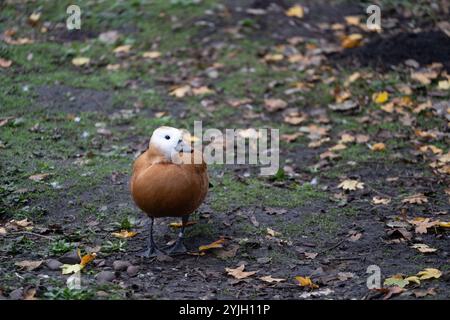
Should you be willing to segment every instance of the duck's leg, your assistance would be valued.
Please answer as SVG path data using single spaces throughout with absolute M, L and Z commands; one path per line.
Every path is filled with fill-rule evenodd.
M 169 247 L 167 253 L 170 255 L 183 254 L 187 252 L 187 250 L 183 242 L 184 238 L 184 235 L 185 227 L 189 219 L 189 215 L 182 217 L 182 224 L 180 232 L 177 239 L 175 243 Z
M 154 257 L 160 255 L 165 254 L 164 252 L 157 247 L 154 241 L 153 234 L 154 217 L 150 217 L 150 227 L 148 240 L 148 245 L 147 249 L 143 252 L 139 253 L 138 255 L 142 257 Z

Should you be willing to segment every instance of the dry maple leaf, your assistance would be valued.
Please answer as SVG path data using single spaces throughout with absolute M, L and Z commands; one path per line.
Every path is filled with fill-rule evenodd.
M 122 45 L 117 47 L 112 51 L 117 54 L 120 53 L 128 53 L 130 50 L 132 46 L 130 45 Z
M 169 227 L 177 229 L 177 228 L 181 228 L 184 225 L 181 222 L 173 222 L 169 224 Z M 197 221 L 188 221 L 188 222 L 184 224 L 185 227 L 191 226 L 197 224 Z
M 202 95 L 207 95 L 214 94 L 215 92 L 215 91 L 211 89 L 206 86 L 202 86 L 198 88 L 193 88 L 192 91 L 193 95 L 197 96 Z
M 199 252 L 201 252 L 206 251 L 211 249 L 222 248 L 224 243 L 226 242 L 225 238 L 221 238 L 221 239 L 215 241 L 207 245 L 205 245 L 199 246 Z
M 274 230 L 268 227 L 267 227 L 266 231 L 269 236 L 273 237 L 277 237 L 281 235 L 281 233 Z
M 320 287 L 319 286 L 313 283 L 311 279 L 308 277 L 296 276 L 295 279 L 297 282 L 299 286 L 303 287 L 307 287 L 312 289 L 316 289 Z
M 416 226 L 415 228 L 415 232 L 421 234 L 425 234 L 427 233 L 427 229 L 432 227 L 435 226 L 439 225 L 439 221 L 432 221 L 428 218 L 424 218 L 418 217 L 417 218 L 407 221 L 410 223 Z
M 259 271 L 252 271 L 246 272 L 244 271 L 245 267 L 245 265 L 243 264 L 238 267 L 234 269 L 232 268 L 225 268 L 225 270 L 227 273 L 229 275 L 235 278 L 236 279 L 243 279 L 253 275 L 257 273 Z
M 419 194 L 416 194 L 409 196 L 402 200 L 402 203 L 417 204 L 421 204 L 428 203 L 428 200 L 426 196 L 421 193 L 417 193 Z
M 285 142 L 291 143 L 295 141 L 301 136 L 304 135 L 300 132 L 295 132 L 297 133 L 289 134 L 284 134 L 280 136 L 280 139 L 283 141 L 287 141 Z
M 115 237 L 124 239 L 125 238 L 130 238 L 135 236 L 136 234 L 137 236 L 137 232 L 125 230 L 121 230 L 120 232 L 114 232 L 110 234 L 113 235 Z
M 286 281 L 286 279 L 280 278 L 274 278 L 270 275 L 266 276 L 264 276 L 259 278 L 260 280 L 270 283 L 276 282 L 277 283 L 281 282 Z
M 360 182 L 357 180 L 348 179 L 343 181 L 338 185 L 338 188 L 340 188 L 344 190 L 347 190 L 354 191 L 358 189 L 364 189 L 364 183 Z

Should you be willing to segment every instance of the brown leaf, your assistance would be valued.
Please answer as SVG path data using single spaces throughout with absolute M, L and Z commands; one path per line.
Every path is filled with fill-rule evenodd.
M 0 59 L 0 68 L 8 68 L 12 65 L 12 61 L 10 60 L 5 59 L 1 58 Z
M 344 190 L 347 190 L 354 191 L 358 189 L 364 189 L 364 183 L 360 182 L 357 180 L 348 179 L 343 181 L 338 185 L 338 188 L 340 188 Z
M 307 287 L 312 289 L 316 289 L 320 287 L 319 286 L 313 283 L 311 279 L 308 277 L 296 276 L 295 279 L 298 283 L 299 286 L 303 287 Z
M 37 261 L 26 260 L 18 262 L 17 262 L 14 264 L 22 269 L 24 269 L 27 271 L 31 271 L 36 269 L 40 267 L 43 262 L 42 260 Z
M 270 112 L 275 112 L 284 109 L 288 106 L 287 102 L 281 99 L 265 99 L 264 101 L 266 110 Z
M 29 179 L 35 181 L 35 182 L 39 182 L 44 180 L 49 176 L 51 175 L 47 173 L 42 173 L 44 174 L 36 174 L 29 177 Z
M 245 265 L 243 264 L 238 267 L 234 269 L 232 268 L 225 268 L 225 270 L 227 273 L 229 275 L 235 278 L 236 279 L 243 279 L 253 275 L 257 273 L 259 271 L 254 271 L 246 272 L 244 271 L 245 267 Z
M 137 232 L 125 230 L 121 230 L 120 232 L 116 232 L 110 233 L 115 237 L 124 239 L 126 238 L 130 238 L 135 236 L 136 234 L 137 236 Z
M 421 204 L 428 203 L 428 200 L 426 196 L 421 193 L 417 193 L 419 194 L 416 194 L 409 196 L 402 200 L 402 203 L 417 204 Z

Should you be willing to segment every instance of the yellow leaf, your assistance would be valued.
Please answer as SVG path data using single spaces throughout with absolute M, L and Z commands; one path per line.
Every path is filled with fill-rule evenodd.
M 116 232 L 112 233 L 112 235 L 118 238 L 129 238 L 134 237 L 137 233 L 132 231 L 124 230 L 119 231 L 121 232 Z
M 308 287 L 312 289 L 320 288 L 319 287 L 319 286 L 313 283 L 311 279 L 308 277 L 296 276 L 295 279 L 298 283 L 298 285 L 304 287 Z
M 444 81 L 439 81 L 438 84 L 438 88 L 441 90 L 450 90 L 450 80 L 442 80 Z
M 304 16 L 304 8 L 300 5 L 296 4 L 298 5 L 295 5 L 290 8 L 285 12 L 286 16 L 290 17 L 303 18 Z
M 438 225 L 439 226 L 445 228 L 450 228 L 450 222 L 445 222 L 441 221 L 443 222 L 439 222 Z
M 68 265 L 70 264 L 65 264 L 61 266 L 62 272 L 62 274 L 69 274 L 79 272 L 81 271 L 82 267 L 80 264 Z
M 420 279 L 416 276 L 411 276 L 404 279 L 409 282 L 413 282 L 420 285 Z
M 284 59 L 284 56 L 281 54 L 266 54 L 263 59 L 267 62 L 275 62 L 280 61 Z
M 424 270 L 417 273 L 417 277 L 418 276 L 420 280 L 424 280 L 428 279 L 435 278 L 437 279 L 441 277 L 442 273 L 440 270 L 433 268 L 425 268 Z
M 243 279 L 255 274 L 255 273 L 259 272 L 257 271 L 245 272 L 244 269 L 245 269 L 245 265 L 243 264 L 236 268 L 235 269 L 229 268 L 225 268 L 225 270 L 227 273 L 229 275 L 237 279 Z
M 28 20 L 31 25 L 34 25 L 38 23 L 40 19 L 41 15 L 41 13 L 39 12 L 35 12 L 33 13 L 29 16 Z
M 359 189 L 364 189 L 364 183 L 360 182 L 357 180 L 348 179 L 343 181 L 338 185 L 338 188 L 340 188 L 344 190 L 349 190 L 353 191 Z
M 130 45 L 122 45 L 117 47 L 112 51 L 117 54 L 118 53 L 128 53 L 130 50 L 132 46 Z
M 72 64 L 76 66 L 82 66 L 86 65 L 90 63 L 90 58 L 86 57 L 77 57 L 73 59 L 72 60 Z
M 225 241 L 225 240 L 226 239 L 222 238 L 216 241 L 211 243 L 211 244 L 199 246 L 199 251 L 201 252 L 212 249 L 221 248 L 222 248 Z
M 205 95 L 214 94 L 215 92 L 214 90 L 210 89 L 206 86 L 202 86 L 198 88 L 193 88 L 192 91 L 195 96 L 201 95 Z
M 385 144 L 383 143 L 376 143 L 372 145 L 370 149 L 373 151 L 381 151 L 385 150 Z
M 356 47 L 360 45 L 363 39 L 363 36 L 360 34 L 351 34 L 349 35 L 344 37 L 341 42 L 341 46 L 346 49 L 348 49 Z
M 183 226 L 181 222 L 173 222 L 169 224 L 169 227 L 174 228 L 181 228 Z M 184 225 L 185 227 L 194 225 L 198 222 L 196 221 L 189 221 Z
M 437 249 L 429 247 L 428 245 L 424 244 L 415 244 L 411 246 L 411 247 L 418 250 L 419 252 L 424 253 L 431 253 L 437 251 Z
M 82 257 L 80 262 L 81 268 L 83 268 L 89 263 L 95 259 L 96 255 L 95 251 L 94 253 L 87 254 Z
M 389 97 L 389 96 L 388 92 L 384 91 L 380 92 L 378 92 L 373 94 L 372 99 L 375 103 L 380 104 L 382 104 L 388 101 Z
M 269 112 L 273 112 L 284 109 L 288 106 L 287 102 L 281 99 L 264 99 L 265 107 Z
M 183 85 L 185 86 L 176 87 L 170 91 L 169 95 L 174 96 L 178 98 L 181 98 L 187 95 L 192 93 L 191 87 L 188 85 Z
M 348 25 L 352 25 L 357 26 L 360 24 L 361 17 L 359 16 L 347 16 L 346 15 L 345 20 Z

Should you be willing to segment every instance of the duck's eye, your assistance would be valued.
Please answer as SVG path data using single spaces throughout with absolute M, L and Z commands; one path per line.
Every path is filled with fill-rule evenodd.
M 166 135 L 165 138 L 166 140 L 170 140 L 170 136 L 168 135 Z

